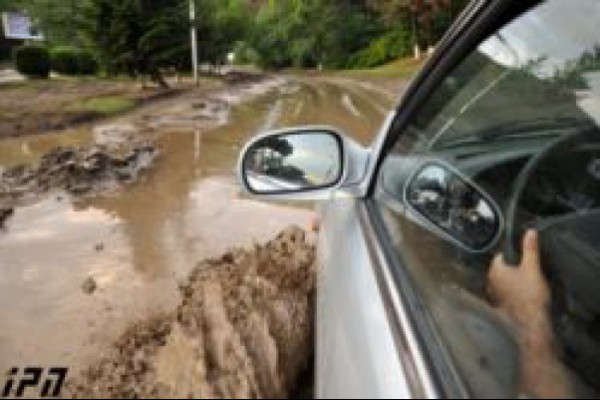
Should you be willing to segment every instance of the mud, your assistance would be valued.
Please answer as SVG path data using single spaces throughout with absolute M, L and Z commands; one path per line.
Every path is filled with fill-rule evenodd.
M 0 173 L 23 163 L 38 168 L 42 157 L 57 147 L 72 149 L 108 148 L 110 157 L 121 158 L 138 140 L 154 142 L 161 153 L 150 171 L 140 174 L 136 183 L 102 196 L 60 194 L 51 190 L 30 203 L 21 201 L 0 232 L 0 321 L 5 322 L 0 330 L 0 372 L 17 365 L 68 366 L 70 376 L 76 378 L 70 394 L 117 396 L 117 389 L 143 393 L 182 393 L 205 390 L 220 396 L 218 381 L 241 380 L 240 393 L 251 389 L 260 394 L 278 390 L 289 391 L 292 379 L 267 378 L 278 375 L 257 366 L 260 361 L 268 367 L 291 359 L 289 351 L 308 359 L 311 353 L 300 345 L 305 319 L 302 308 L 312 300 L 297 300 L 314 285 L 278 289 L 272 297 L 261 295 L 255 318 L 241 307 L 245 285 L 229 287 L 230 279 L 242 280 L 248 274 L 234 252 L 223 259 L 200 264 L 209 270 L 239 268 L 240 275 L 211 272 L 211 277 L 195 282 L 193 293 L 224 293 L 216 308 L 228 317 L 211 319 L 216 325 L 230 328 L 193 328 L 178 320 L 177 307 L 183 308 L 181 282 L 186 282 L 199 260 L 216 257 L 234 245 L 252 249 L 254 241 L 263 242 L 291 224 L 308 227 L 313 215 L 308 206 L 265 204 L 241 195 L 233 173 L 240 149 L 249 138 L 268 129 L 305 124 L 335 125 L 362 143 L 369 144 L 391 105 L 380 92 L 363 90 L 355 83 L 276 76 L 259 84 L 193 89 L 167 100 L 154 102 L 96 125 L 83 124 L 76 129 L 0 140 Z M 222 336 L 234 357 L 219 365 L 209 349 Z M 280 318 L 289 329 L 279 328 L 271 320 L 297 309 L 300 317 Z M 272 265 L 269 273 L 287 271 L 288 263 L 281 259 Z M 138 356 L 146 365 L 140 366 L 127 349 L 142 349 L 150 354 Z M 238 378 L 227 366 L 238 362 L 248 366 Z M 203 307 L 190 307 L 200 321 L 208 327 Z M 230 307 L 240 307 L 241 316 L 235 322 L 229 313 Z M 252 350 L 262 346 L 267 349 L 263 362 Z M 310 381 L 302 386 L 305 397 L 311 397 Z M 55 93 L 54 88 L 44 99 L 50 108 Z M 116 340 L 127 331 L 124 337 L 138 345 Z M 243 323 L 258 327 L 249 334 Z M 149 371 L 134 373 L 134 364 Z M 288 345 L 282 346 L 286 334 L 292 335 Z M 204 354 L 201 364 L 192 351 Z M 88 372 L 96 369 L 96 378 L 90 380 Z M 0 207 L 13 208 L 0 200 Z M 283 367 L 274 369 L 285 376 Z M 349 103 L 359 112 L 351 113 Z M 226 332 L 220 336 L 206 332 Z M 245 343 L 258 342 L 254 348 Z M 148 344 L 160 340 L 166 344 Z
M 4 226 L 5 222 L 8 218 L 14 214 L 14 209 L 12 208 L 0 208 L 0 228 L 1 230 Z
M 152 165 L 158 153 L 157 149 L 150 144 L 136 145 L 126 150 L 117 147 L 95 146 L 88 148 L 58 147 L 42 156 L 37 166 L 22 164 L 9 168 L 0 174 L 0 205 L 14 206 L 28 199 L 34 198 L 54 190 L 62 190 L 76 196 L 93 195 L 116 189 L 134 182 L 139 178 L 141 173 L 149 169 Z M 5 217 L 11 213 L 0 210 L 0 227 Z
M 69 129 L 98 122 L 110 116 L 99 111 L 80 109 L 76 106 L 87 100 L 106 97 L 117 97 L 131 101 L 134 108 L 142 108 L 153 104 L 174 101 L 188 93 L 207 92 L 226 89 L 233 90 L 252 84 L 258 84 L 268 79 L 269 75 L 240 71 L 230 71 L 221 75 L 208 75 L 202 78 L 198 86 L 189 79 L 167 78 L 171 88 L 149 88 L 141 89 L 138 82 L 125 80 L 71 79 L 54 79 L 46 81 L 35 81 L 0 83 L 0 139 L 19 137 L 34 134 L 42 134 L 60 130 Z
M 264 246 L 255 245 L 253 250 L 233 250 L 219 258 L 200 262 L 179 289 L 182 300 L 174 312 L 156 316 L 131 326 L 115 344 L 111 355 L 99 360 L 79 376 L 67 382 L 64 398 L 262 398 L 287 397 L 295 390 L 298 380 L 309 366 L 313 347 L 313 305 L 315 289 L 315 249 L 301 228 L 290 227 Z
M 7 83 L 0 84 L 2 95 L 0 99 L 0 139 L 36 134 L 63 129 L 100 120 L 106 116 L 98 112 L 73 109 L 73 107 L 88 99 L 115 96 L 130 100 L 138 106 L 176 96 L 184 91 L 183 87 L 166 90 L 155 89 L 141 90 L 135 82 L 102 80 L 86 80 L 54 79 L 46 81 L 34 81 Z
M 253 83 L 259 82 L 267 79 L 268 75 L 261 73 L 250 72 L 238 70 L 239 71 L 230 71 L 223 74 L 223 80 L 229 84 L 236 84 L 234 85 Z
M 86 294 L 92 294 L 97 288 L 97 284 L 93 277 L 89 277 L 83 282 L 82 287 L 82 291 Z

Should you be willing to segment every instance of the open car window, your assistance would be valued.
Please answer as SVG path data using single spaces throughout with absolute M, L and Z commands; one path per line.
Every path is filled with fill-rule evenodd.
M 529 228 L 538 231 L 544 279 L 551 293 L 552 352 L 568 376 L 563 385 L 566 393 L 585 397 L 596 396 L 600 388 L 600 299 L 597 295 L 600 279 L 600 137 L 600 2 L 593 0 L 549 0 L 535 6 L 486 39 L 449 74 L 408 126 L 384 162 L 375 197 L 401 266 L 405 265 L 426 311 L 427 324 L 431 329 L 426 345 L 448 350 L 440 356 L 446 359 L 466 392 L 478 396 L 542 396 L 524 383 L 523 371 L 530 368 L 520 332 L 490 304 L 487 291 L 489 266 L 496 255 L 502 253 L 508 262 L 519 264 L 522 238 Z

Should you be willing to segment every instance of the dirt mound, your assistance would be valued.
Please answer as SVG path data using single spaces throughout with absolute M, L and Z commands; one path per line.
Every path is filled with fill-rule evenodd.
M 223 79 L 229 84 L 235 85 L 239 84 L 254 83 L 262 81 L 268 78 L 267 76 L 261 73 L 254 72 L 238 71 L 229 71 L 223 75 Z
M 13 215 L 14 211 L 14 209 L 12 208 L 1 208 L 0 206 L 0 228 L 1 230 L 4 226 L 5 221 L 11 216 Z
M 98 146 L 87 149 L 64 147 L 57 148 L 44 155 L 37 166 L 21 165 L 7 169 L 0 176 L 0 204 L 13 204 L 20 199 L 37 195 L 56 189 L 64 190 L 74 195 L 96 194 L 103 191 L 113 189 L 121 185 L 134 182 L 138 177 L 140 173 L 150 167 L 158 153 L 152 145 L 139 145 L 128 150 L 114 149 Z
M 307 368 L 313 352 L 313 306 L 315 287 L 315 251 L 300 228 L 289 228 L 272 241 L 263 246 L 257 246 L 252 250 L 235 250 L 218 259 L 204 261 L 197 266 L 185 284 L 180 287 L 182 300 L 176 311 L 132 326 L 115 345 L 114 354 L 92 366 L 81 376 L 69 381 L 66 387 L 65 398 L 132 398 L 136 397 L 199 398 L 227 398 L 286 397 L 294 390 L 300 376 Z

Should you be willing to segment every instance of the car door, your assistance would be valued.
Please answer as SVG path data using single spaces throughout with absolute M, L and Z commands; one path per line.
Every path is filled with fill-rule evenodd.
M 600 3 L 596 0 L 515 1 L 475 2 L 451 31 L 384 128 L 383 134 L 371 150 L 362 148 L 329 127 L 288 128 L 256 138 L 243 150 L 238 167 L 240 182 L 252 196 L 284 200 L 328 200 L 321 205 L 322 227 L 319 239 L 320 264 L 317 293 L 316 397 L 351 398 L 519 397 L 597 397 L 600 356 L 600 255 L 597 250 L 600 236 L 600 41 L 597 28 L 600 17 Z M 509 313 L 490 303 L 488 271 L 493 260 L 503 260 L 516 268 L 521 260 L 521 240 L 527 229 L 538 230 L 540 255 L 529 242 L 529 260 L 537 262 L 536 289 L 549 299 L 532 302 L 517 291 L 530 289 L 532 281 L 518 282 L 504 290 L 524 303 L 513 303 Z M 514 318 L 527 309 L 531 318 Z
M 323 234 L 330 252 L 321 289 L 318 356 L 319 395 L 343 395 L 487 397 L 545 396 L 553 393 L 535 382 L 549 382 L 544 366 L 527 375 L 536 357 L 559 364 L 565 381 L 553 385 L 569 395 L 589 397 L 598 394 L 597 374 L 600 366 L 596 293 L 600 263 L 596 250 L 600 199 L 597 168 L 600 152 L 599 108 L 600 36 L 595 28 L 600 20 L 600 3 L 591 0 L 565 1 L 551 0 L 543 2 L 498 2 L 478 10 L 469 27 L 449 43 L 448 54 L 440 54 L 412 92 L 405 101 L 389 134 L 367 199 L 336 201 L 324 209 L 325 226 L 335 226 Z M 534 355 L 515 324 L 490 305 L 487 289 L 489 265 L 500 252 L 511 264 L 519 264 L 521 239 L 527 227 L 540 231 L 542 262 L 551 293 L 552 348 Z

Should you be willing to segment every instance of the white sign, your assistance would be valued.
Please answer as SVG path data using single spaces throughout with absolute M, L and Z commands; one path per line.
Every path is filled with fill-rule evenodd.
M 34 40 L 43 40 L 43 35 L 35 29 L 29 16 L 24 13 L 18 12 L 6 12 L 2 14 L 2 23 L 4 30 L 4 36 L 9 39 Z

